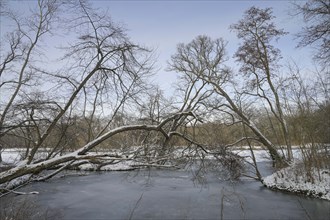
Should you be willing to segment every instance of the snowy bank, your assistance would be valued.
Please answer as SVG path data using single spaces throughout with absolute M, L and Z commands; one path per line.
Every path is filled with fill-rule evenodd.
M 330 170 L 325 169 L 321 170 L 317 170 L 315 167 L 308 172 L 303 170 L 302 164 L 295 164 L 291 166 L 280 170 L 271 175 L 264 178 L 263 181 L 264 185 L 268 187 L 273 189 L 277 189 L 290 192 L 299 193 L 314 197 L 321 198 L 326 200 L 330 200 Z

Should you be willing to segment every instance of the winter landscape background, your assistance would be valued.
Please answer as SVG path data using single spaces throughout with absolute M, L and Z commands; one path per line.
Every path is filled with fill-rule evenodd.
M 325 219 L 329 216 L 330 184 L 330 104 L 329 100 L 330 22 L 329 0 L 291 1 L 103 1 L 71 0 L 5 1 L 1 2 L 0 89 L 0 219 L 135 219 L 175 219 L 179 218 L 188 219 Z

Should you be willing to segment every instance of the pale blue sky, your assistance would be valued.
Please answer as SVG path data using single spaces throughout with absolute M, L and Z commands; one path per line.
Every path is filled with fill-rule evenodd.
M 155 79 L 160 84 L 163 89 L 167 90 L 171 88 L 171 84 L 176 81 L 176 73 L 165 72 L 166 62 L 175 51 L 178 43 L 188 43 L 198 35 L 205 34 L 214 38 L 221 37 L 228 41 L 227 49 L 229 57 L 232 57 L 238 46 L 238 41 L 235 34 L 229 31 L 229 26 L 241 19 L 245 10 L 252 6 L 257 6 L 263 8 L 272 6 L 278 27 L 283 28 L 291 34 L 284 37 L 279 41 L 277 46 L 282 50 L 283 61 L 294 59 L 305 68 L 310 65 L 309 59 L 305 58 L 310 56 L 309 50 L 295 49 L 296 43 L 293 34 L 301 29 L 302 22 L 301 18 L 295 18 L 289 15 L 291 9 L 293 8 L 292 1 L 252 1 L 248 0 L 234 1 L 229 1 L 216 0 L 212 1 L 93 1 L 94 5 L 101 8 L 107 7 L 114 21 L 122 23 L 128 28 L 131 38 L 140 43 L 157 48 L 157 53 L 159 57 L 157 64 L 160 70 Z M 228 62 L 234 64 L 234 58 Z
M 154 81 L 160 85 L 163 90 L 170 90 L 172 83 L 176 81 L 176 73 L 165 72 L 166 62 L 175 51 L 177 43 L 188 43 L 198 35 L 204 34 L 214 38 L 221 37 L 228 41 L 227 49 L 230 60 L 228 64 L 235 66 L 232 56 L 237 48 L 239 43 L 234 33 L 230 32 L 228 27 L 242 18 L 244 11 L 253 6 L 257 6 L 263 8 L 272 6 L 278 27 L 283 28 L 291 34 L 282 38 L 277 45 L 282 51 L 283 61 L 293 59 L 304 68 L 311 66 L 310 55 L 310 49 L 295 49 L 297 43 L 294 39 L 293 35 L 302 28 L 303 24 L 301 18 L 289 16 L 289 11 L 293 8 L 292 1 L 252 1 L 248 0 L 232 1 L 212 0 L 214 1 L 168 1 L 141 1 L 137 0 L 133 1 L 97 1 L 91 1 L 94 6 L 103 9 L 107 9 L 115 22 L 123 24 L 128 30 L 128 34 L 132 40 L 147 46 L 155 48 L 158 55 L 158 60 L 156 64 L 159 70 L 155 77 Z M 11 1 L 10 3 L 23 10 L 27 10 L 31 5 L 31 1 Z M 302 4 L 305 1 L 297 1 Z

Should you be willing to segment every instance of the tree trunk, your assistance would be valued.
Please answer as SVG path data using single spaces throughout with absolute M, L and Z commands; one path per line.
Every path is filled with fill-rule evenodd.
M 275 147 L 270 140 L 263 135 L 263 134 L 251 120 L 247 117 L 245 115 L 238 107 L 233 101 L 227 93 L 217 84 L 213 82 L 210 82 L 213 86 L 216 92 L 226 99 L 230 106 L 232 110 L 236 113 L 246 126 L 248 126 L 258 138 L 261 143 L 267 148 L 273 161 L 273 165 L 276 166 L 280 166 L 287 163 L 285 163 L 285 162 L 277 151 Z

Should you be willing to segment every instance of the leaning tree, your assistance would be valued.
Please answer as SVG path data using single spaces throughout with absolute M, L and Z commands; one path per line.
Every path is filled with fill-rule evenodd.
M 276 84 L 278 78 L 279 60 L 281 59 L 280 50 L 273 46 L 273 42 L 279 39 L 282 35 L 286 34 L 283 30 L 276 27 L 273 21 L 274 17 L 271 8 L 261 9 L 254 7 L 252 7 L 246 11 L 244 17 L 237 23 L 231 26 L 231 29 L 237 33 L 237 37 L 242 40 L 242 42 L 235 55 L 237 61 L 241 64 L 240 73 L 246 78 L 245 80 L 247 85 L 243 92 L 249 95 L 258 97 L 261 100 L 265 101 L 273 116 L 276 118 L 280 125 L 285 142 L 288 160 L 292 160 L 293 159 L 290 135 L 279 94 L 280 87 Z
M 171 57 L 170 68 L 175 71 L 189 78 L 192 85 L 195 86 L 197 81 L 203 86 L 203 91 L 211 91 L 210 96 L 195 103 L 198 105 L 207 106 L 212 109 L 213 113 L 229 115 L 229 119 L 232 124 L 242 123 L 251 129 L 256 137 L 243 137 L 239 140 L 235 142 L 236 144 L 247 139 L 253 139 L 258 141 L 264 145 L 268 150 L 274 162 L 279 163 L 283 162 L 282 158 L 277 151 L 276 147 L 262 132 L 251 119 L 246 110 L 241 103 L 240 94 L 235 92 L 235 84 L 233 81 L 234 73 L 225 64 L 226 59 L 225 42 L 224 40 L 220 38 L 214 40 L 207 36 L 199 36 L 187 44 L 179 44 L 177 48 L 177 52 Z M 198 92 L 194 91 L 197 97 Z

